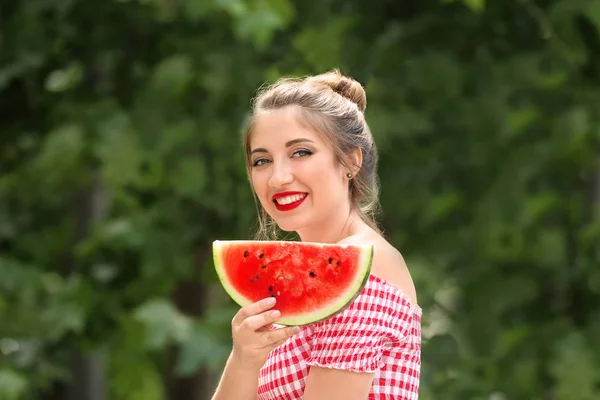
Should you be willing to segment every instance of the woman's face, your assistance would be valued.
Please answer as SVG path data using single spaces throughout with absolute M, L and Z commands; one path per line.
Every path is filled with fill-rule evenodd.
M 330 145 L 317 133 L 299 124 L 294 109 L 289 107 L 258 115 L 250 142 L 250 174 L 253 188 L 262 206 L 283 231 L 314 230 L 320 224 L 327 224 L 328 220 L 336 220 L 335 216 L 348 210 L 349 202 L 347 172 L 336 159 Z

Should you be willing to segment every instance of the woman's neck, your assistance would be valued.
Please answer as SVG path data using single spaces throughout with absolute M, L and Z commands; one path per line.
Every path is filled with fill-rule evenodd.
M 331 243 L 336 243 L 347 237 L 351 236 L 357 233 L 367 226 L 357 213 L 353 210 L 348 213 L 338 213 L 325 220 L 321 221 L 313 227 L 309 227 L 297 232 L 303 242 L 308 242 Z

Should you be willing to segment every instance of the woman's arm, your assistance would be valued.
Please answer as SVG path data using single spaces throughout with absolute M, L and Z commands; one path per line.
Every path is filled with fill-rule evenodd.
M 232 320 L 233 349 L 227 362 L 221 379 L 212 400 L 256 400 L 258 385 L 258 377 L 260 369 L 266 360 L 269 352 L 284 342 L 290 337 L 299 332 L 298 327 L 289 327 L 269 330 L 267 327 L 276 322 L 280 315 L 279 311 L 270 309 L 276 305 L 275 298 L 269 297 L 260 301 L 241 308 Z
M 256 400 L 257 396 L 258 382 L 258 377 L 260 368 L 253 365 L 246 365 L 232 350 L 225 367 L 220 381 L 212 400 L 227 400 L 231 399 L 244 400 Z
M 322 399 L 333 400 L 364 400 L 368 398 L 374 375 L 374 373 L 362 373 L 336 369 L 318 367 L 312 366 L 307 379 L 303 400 L 318 400 Z

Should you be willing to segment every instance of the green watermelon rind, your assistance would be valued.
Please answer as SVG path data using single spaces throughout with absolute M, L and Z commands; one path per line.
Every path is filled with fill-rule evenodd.
M 221 249 L 222 245 L 226 245 L 229 243 L 242 244 L 247 243 L 249 244 L 253 242 L 249 241 L 221 241 L 217 240 L 213 242 L 213 259 L 217 275 L 224 289 L 229 296 L 241 307 L 243 307 L 251 303 L 251 300 L 241 295 L 238 291 L 234 289 L 226 275 L 224 268 L 222 268 L 223 262 L 221 255 Z
M 350 247 L 361 248 L 360 257 L 357 263 L 358 267 L 356 277 L 344 292 L 339 295 L 337 300 L 327 306 L 314 312 L 285 316 L 276 321 L 277 325 L 290 326 L 298 326 L 307 325 L 323 321 L 345 310 L 360 294 L 368 281 L 371 271 L 374 252 L 374 246 L 370 244 L 344 244 L 326 243 L 296 242 L 296 243 L 310 246 L 329 247 Z M 224 289 L 227 293 L 239 306 L 243 307 L 251 303 L 252 301 L 239 293 L 230 282 L 226 275 L 221 257 L 221 248 L 229 244 L 255 246 L 257 245 L 257 241 L 246 241 L 242 240 L 224 241 L 217 240 L 213 242 L 213 259 L 217 275 Z M 287 243 L 282 241 L 273 243 Z

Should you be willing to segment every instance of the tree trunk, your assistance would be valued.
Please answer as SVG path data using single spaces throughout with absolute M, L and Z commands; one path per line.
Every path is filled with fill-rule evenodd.
M 75 344 L 71 356 L 71 373 L 72 379 L 67 398 L 71 400 L 104 400 L 108 398 L 106 379 L 107 352 L 101 349 L 90 352 L 86 352 Z M 87 235 L 91 225 L 105 217 L 109 203 L 109 197 L 101 182 L 100 173 L 96 171 L 92 186 L 87 192 L 81 207 L 82 212 L 79 221 L 81 221 L 78 231 L 76 242 L 81 242 Z M 73 273 L 77 268 L 75 261 L 71 259 L 71 268 Z
M 86 352 L 75 343 L 73 343 L 70 352 L 70 378 L 67 383 L 55 382 L 48 392 L 42 394 L 40 398 L 44 400 L 104 400 L 108 398 L 106 379 L 106 364 L 107 352 L 101 349 L 91 352 Z M 73 207 L 78 222 L 77 231 L 71 247 L 66 249 L 63 263 L 66 267 L 62 272 L 65 277 L 76 272 L 78 267 L 73 256 L 73 248 L 86 237 L 92 224 L 106 215 L 109 200 L 108 195 L 102 186 L 99 174 L 96 171 L 91 186 L 74 198 Z
M 77 347 L 73 352 L 71 363 L 72 377 L 72 383 L 69 393 L 69 400 L 104 400 L 108 398 L 106 387 L 106 352 L 102 351 L 96 351 L 92 354 L 87 354 Z
M 597 170 L 594 181 L 594 188 L 592 198 L 593 205 L 596 207 L 595 213 L 599 213 L 600 211 L 599 209 L 600 205 L 600 153 L 597 158 Z
M 177 347 L 172 347 L 167 350 L 168 368 L 166 375 L 166 382 L 168 397 L 169 400 L 207 400 L 211 398 L 214 391 L 214 383 L 215 377 L 209 372 L 202 370 L 197 371 L 193 376 L 185 377 L 180 377 L 176 376 L 174 371 L 179 353 Z M 203 316 L 206 309 L 211 306 L 210 301 L 212 297 L 210 294 L 210 287 L 201 282 L 201 269 L 204 262 L 207 257 L 211 257 L 210 246 L 203 246 L 197 251 L 196 262 L 194 269 L 194 274 L 189 281 L 183 281 L 179 283 L 172 297 L 173 302 L 183 313 L 197 317 Z

